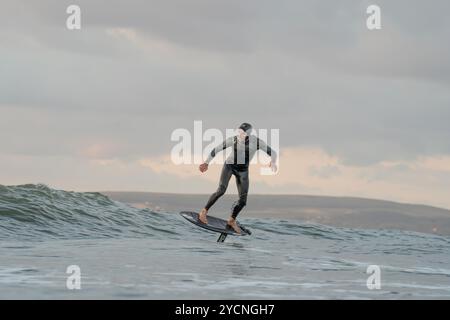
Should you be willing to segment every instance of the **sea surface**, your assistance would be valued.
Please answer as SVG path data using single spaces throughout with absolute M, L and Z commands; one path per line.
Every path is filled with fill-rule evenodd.
M 187 221 L 177 213 L 157 213 L 115 201 L 99 193 L 81 193 L 55 190 L 43 185 L 23 185 L 19 186 L 0 186 L 0 299 L 450 299 L 450 237 L 395 230 L 366 230 L 339 228 L 303 222 L 298 220 L 242 217 L 239 221 L 254 232 L 251 236 L 229 236 L 224 243 L 216 243 L 218 234 L 198 228 Z M 380 289 L 368 289 L 367 279 L 377 277 L 367 273 L 371 270 L 379 270 Z M 74 272 L 68 266 L 75 266 L 80 272 L 79 282 L 73 280 Z M 74 283 L 80 283 L 80 289 L 71 289 Z

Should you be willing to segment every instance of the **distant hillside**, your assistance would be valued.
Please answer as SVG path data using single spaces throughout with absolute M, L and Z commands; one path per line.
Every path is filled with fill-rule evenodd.
M 241 217 L 270 217 L 284 219 L 297 219 L 329 225 L 354 228 L 367 228 L 374 229 L 387 228 L 450 235 L 450 210 L 423 205 L 405 204 L 387 201 L 369 199 L 342 197 L 310 196 L 297 195 L 250 195 L 247 206 L 242 213 Z M 209 195 L 174 194 L 142 192 L 102 192 L 113 199 L 139 207 L 147 207 L 154 211 L 169 212 L 178 212 L 184 210 L 190 210 L 197 211 L 201 209 L 207 200 Z M 211 210 L 210 214 L 222 217 L 227 216 L 232 204 L 236 199 L 237 195 L 224 195 Z

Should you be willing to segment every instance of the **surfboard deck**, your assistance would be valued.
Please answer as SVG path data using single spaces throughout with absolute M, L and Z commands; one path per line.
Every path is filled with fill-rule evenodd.
M 241 229 L 242 233 L 240 234 L 236 233 L 232 228 L 227 225 L 227 221 L 210 215 L 207 216 L 208 224 L 204 224 L 199 220 L 199 216 L 197 212 L 185 211 L 181 211 L 180 215 L 190 222 L 202 228 L 212 231 L 222 233 L 219 237 L 218 242 L 223 242 L 227 235 L 232 235 L 241 236 L 250 235 L 251 231 L 243 226 L 238 222 L 238 224 Z

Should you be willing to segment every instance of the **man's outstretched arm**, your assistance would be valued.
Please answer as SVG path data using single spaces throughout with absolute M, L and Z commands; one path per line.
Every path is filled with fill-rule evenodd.
M 231 146 L 232 146 L 233 142 L 233 137 L 230 137 L 214 148 L 208 156 L 204 163 L 200 165 L 199 169 L 201 172 L 205 172 L 208 168 L 209 163 L 211 162 L 216 155 L 218 153 L 222 151 Z

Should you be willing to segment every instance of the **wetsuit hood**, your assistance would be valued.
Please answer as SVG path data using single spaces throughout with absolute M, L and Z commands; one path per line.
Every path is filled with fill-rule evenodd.
M 242 123 L 239 127 L 239 129 L 241 129 L 247 133 L 247 134 L 251 134 L 250 133 L 252 129 L 252 125 L 248 123 Z

